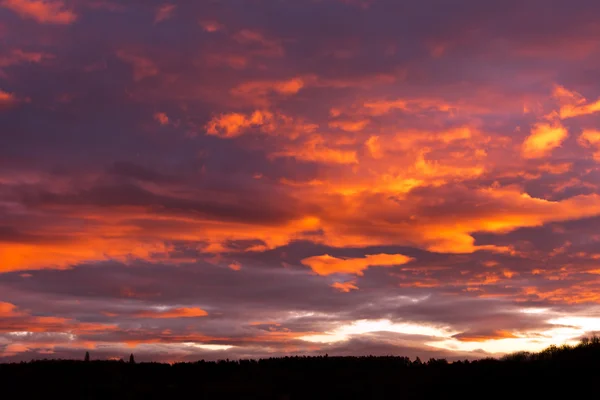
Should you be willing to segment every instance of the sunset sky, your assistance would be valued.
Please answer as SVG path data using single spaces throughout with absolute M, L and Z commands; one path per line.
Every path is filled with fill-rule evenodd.
M 600 329 L 600 6 L 597 0 L 413 0 L 210 0 L 165 2 L 152 0 L 0 0 L 0 362 L 48 358 L 82 358 L 86 350 L 99 359 L 127 357 L 132 351 L 138 360 L 177 361 L 249 358 L 289 355 L 402 355 L 412 357 L 477 358 L 571 342 Z

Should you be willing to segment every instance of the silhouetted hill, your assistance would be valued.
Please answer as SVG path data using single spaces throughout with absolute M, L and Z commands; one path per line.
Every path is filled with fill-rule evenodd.
M 0 365 L 0 381 L 4 398 L 151 399 L 397 399 L 450 398 L 565 398 L 596 397 L 598 390 L 596 380 L 600 371 L 600 340 L 594 338 L 574 347 L 551 347 L 539 353 L 517 353 L 501 358 L 449 363 L 442 359 L 432 359 L 423 363 L 403 357 L 292 357 L 251 360 L 168 364 L 113 361 L 35 361 L 27 363 Z

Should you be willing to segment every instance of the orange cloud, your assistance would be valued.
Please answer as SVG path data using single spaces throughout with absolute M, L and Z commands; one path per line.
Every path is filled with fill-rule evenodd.
M 369 138 L 365 143 L 365 145 L 369 151 L 370 155 L 375 159 L 379 159 L 383 157 L 383 154 L 380 142 L 379 136 L 375 135 L 374 135 L 369 137 Z
M 117 317 L 118 315 L 117 313 L 107 312 L 101 312 L 101 314 L 107 317 L 112 318 Z
M 318 87 L 327 88 L 343 89 L 350 88 L 354 88 L 369 89 L 378 85 L 388 85 L 395 82 L 397 80 L 397 76 L 388 74 L 377 74 L 373 75 L 369 75 L 352 79 L 328 78 L 315 78 L 314 85 Z
M 132 65 L 133 69 L 133 75 L 135 81 L 139 81 L 145 78 L 150 77 L 157 75 L 159 71 L 157 67 L 152 60 L 141 56 L 129 53 L 122 50 L 117 52 L 117 56 L 122 60 Z
M 9 106 L 14 105 L 17 101 L 16 97 L 11 93 L 6 92 L 0 89 L 0 106 Z
M 554 164 L 546 163 L 541 165 L 537 168 L 541 171 L 546 172 L 553 174 L 562 174 L 571 171 L 573 164 L 571 163 L 564 163 Z
M 600 131 L 596 130 L 585 129 L 578 139 L 578 142 L 581 146 L 594 149 L 594 153 L 593 156 L 595 160 L 600 162 Z
M 172 4 L 164 4 L 157 9 L 155 17 L 155 23 L 157 23 L 165 20 L 171 18 L 173 13 L 177 7 L 176 5 Z
M 205 126 L 206 134 L 217 136 L 226 139 L 234 138 L 243 134 L 252 128 L 259 132 L 270 135 L 281 136 L 293 140 L 301 136 L 313 133 L 319 126 L 315 124 L 307 123 L 301 119 L 296 119 L 280 113 L 274 113 L 264 109 L 259 109 L 250 114 L 234 113 L 223 114 L 214 116 Z
M 11 317 L 20 315 L 20 313 L 16 311 L 17 307 L 13 304 L 5 302 L 0 302 L 0 317 Z
M 134 259 L 174 262 L 169 258 L 170 248 L 164 243 L 176 240 L 207 242 L 203 252 L 217 254 L 231 251 L 225 244 L 232 240 L 261 240 L 264 244 L 252 251 L 262 251 L 283 246 L 299 238 L 334 247 L 360 247 L 390 245 L 407 245 L 443 253 L 470 253 L 480 250 L 511 252 L 510 248 L 476 244 L 473 234 L 479 232 L 506 233 L 522 227 L 536 227 L 546 223 L 573 220 L 600 215 L 600 197 L 594 194 L 577 196 L 559 201 L 550 201 L 532 197 L 513 187 L 492 187 L 469 192 L 469 198 L 476 204 L 486 204 L 486 207 L 468 207 L 446 212 L 451 206 L 453 195 L 443 196 L 434 201 L 427 194 L 423 198 L 409 193 L 403 196 L 393 192 L 372 193 L 370 186 L 346 194 L 335 192 L 323 185 L 287 186 L 304 202 L 295 207 L 298 214 L 278 223 L 264 222 L 225 221 L 197 216 L 156 216 L 152 208 L 136 210 L 115 208 L 101 211 L 91 208 L 79 216 L 71 207 L 58 208 L 54 206 L 51 210 L 72 218 L 84 218 L 86 222 L 81 230 L 69 232 L 68 240 L 51 242 L 0 243 L 0 263 L 3 271 L 10 271 L 45 268 L 66 268 L 84 261 L 115 259 L 124 262 Z M 157 228 L 143 229 L 130 225 L 137 218 L 157 223 Z M 36 233 L 66 235 L 60 229 L 37 226 Z M 345 264 L 342 259 L 340 266 L 357 264 Z
M 305 79 L 300 77 L 296 77 L 288 80 L 276 81 L 256 81 L 244 83 L 232 89 L 231 93 L 238 96 L 253 97 L 255 96 L 260 97 L 272 92 L 283 95 L 292 95 L 298 93 L 305 85 Z
M 358 162 L 356 151 L 350 150 L 343 150 L 330 147 L 326 144 L 322 136 L 318 135 L 313 135 L 309 140 L 299 145 L 287 145 L 284 150 L 273 152 L 270 156 L 271 158 L 286 157 L 291 157 L 301 160 L 321 163 L 342 164 L 357 164 Z
M 446 179 L 453 177 L 459 177 L 463 179 L 469 178 L 474 178 L 482 175 L 485 169 L 477 163 L 468 163 L 464 165 L 456 163 L 442 163 L 427 159 L 427 153 L 429 149 L 425 149 L 420 152 L 413 167 L 417 177 L 422 177 L 432 182 L 434 185 L 446 183 Z
M 543 122 L 534 125 L 529 136 L 524 140 L 522 147 L 522 155 L 526 158 L 541 158 L 549 155 L 555 148 L 560 147 L 563 141 L 568 137 L 568 130 L 558 122 L 549 123 Z
M 230 91 L 233 95 L 249 99 L 256 103 L 267 104 L 265 96 L 269 94 L 277 94 L 287 96 L 297 94 L 300 90 L 309 87 L 343 89 L 350 88 L 370 88 L 373 86 L 381 84 L 387 84 L 395 81 L 395 77 L 384 75 L 369 76 L 357 79 L 351 80 L 334 79 L 321 77 L 313 74 L 297 76 L 286 80 L 263 80 L 246 82 L 236 86 Z M 358 131 L 365 127 L 369 122 L 365 117 L 360 120 L 354 121 L 334 121 L 331 126 L 350 131 Z M 333 117 L 337 117 L 341 115 L 341 111 L 333 108 L 329 114 Z
M 333 128 L 337 128 L 349 132 L 358 132 L 363 130 L 371 121 L 364 119 L 366 120 L 352 121 L 333 121 L 329 123 L 329 127 Z
M 190 318 L 203 317 L 209 315 L 206 311 L 199 308 L 174 308 L 169 310 L 163 311 L 145 311 L 135 314 L 136 317 L 141 318 L 154 318 L 158 319 L 181 318 Z
M 20 353 L 26 352 L 30 350 L 31 345 L 27 345 L 18 343 L 11 343 L 6 346 L 3 350 L 1 354 L 5 356 L 11 356 Z M 35 346 L 38 347 L 44 346 L 43 345 L 36 343 Z
M 486 158 L 487 154 L 484 146 L 498 145 L 492 141 L 501 142 L 501 139 L 494 139 L 484 134 L 476 128 L 468 125 L 453 128 L 440 130 L 420 130 L 410 129 L 398 131 L 394 134 L 382 135 L 371 135 L 364 143 L 371 156 L 376 159 L 380 159 L 392 154 L 396 165 L 398 156 L 401 152 L 403 160 L 416 159 L 417 162 L 422 163 L 422 159 L 429 153 L 436 152 L 438 158 L 443 155 L 443 162 L 438 162 L 438 166 L 442 168 L 450 161 L 457 161 L 466 167 L 473 167 L 480 171 L 484 168 L 477 163 Z M 444 148 L 455 145 L 461 145 L 461 155 L 456 151 L 441 153 Z M 377 164 L 389 168 L 389 163 L 381 162 Z M 410 178 L 418 179 L 412 170 Z
M 57 24 L 70 24 L 76 21 L 77 15 L 72 11 L 65 8 L 65 3 L 60 0 L 2 0 L 0 6 L 7 8 L 18 14 L 23 18 L 33 19 L 40 23 Z
M 475 332 L 466 332 L 452 336 L 456 339 L 462 342 L 485 342 L 489 340 L 494 340 L 511 338 L 519 338 L 512 333 L 508 331 L 502 330 L 495 330 L 497 331 L 479 333 Z
M 570 90 L 558 85 L 554 87 L 553 96 L 558 99 L 561 105 L 559 112 L 560 118 L 565 119 L 594 113 L 600 111 L 600 99 L 590 103 L 579 93 Z
M 445 201 L 436 200 L 438 204 L 425 212 L 419 211 L 418 203 L 431 201 L 431 199 L 412 196 L 390 198 L 385 193 L 380 195 L 363 192 L 355 192 L 346 196 L 344 201 L 328 207 L 329 214 L 322 225 L 325 235 L 321 240 L 331 246 L 338 247 L 347 247 L 349 242 L 354 246 L 406 244 L 441 253 L 470 253 L 480 250 L 511 252 L 511 248 L 476 245 L 472 233 L 480 232 L 506 233 L 522 227 L 542 226 L 546 223 L 571 220 L 600 215 L 600 195 L 581 195 L 560 201 L 550 201 L 532 197 L 515 188 L 489 188 L 470 192 L 469 197 L 480 204 L 487 204 L 484 208 L 466 208 L 448 213 L 444 210 L 451 206 Z
M 3 324 L 0 324 L 0 332 L 66 332 L 76 334 L 81 334 L 99 332 L 115 331 L 118 326 L 111 324 L 84 323 L 74 320 L 60 317 L 50 316 L 35 316 L 22 312 L 15 311 L 15 306 L 9 303 L 0 303 L 0 317 L 4 318 Z
M 428 195 L 408 194 L 401 196 L 393 192 L 373 193 L 368 185 L 363 189 L 348 193 L 330 192 L 328 186 L 312 185 L 298 187 L 285 185 L 304 201 L 294 208 L 298 214 L 276 224 L 238 221 L 225 221 L 197 216 L 158 216 L 152 210 L 112 209 L 100 211 L 88 210 L 79 216 L 71 207 L 65 206 L 63 210 L 54 206 L 51 212 L 63 212 L 71 218 L 84 218 L 88 223 L 79 231 L 70 232 L 68 240 L 44 243 L 0 243 L 0 263 L 3 271 L 9 271 L 44 268 L 65 268 L 84 261 L 113 259 L 126 262 L 132 259 L 159 260 L 169 261 L 169 248 L 164 242 L 176 240 L 200 241 L 208 243 L 203 252 L 216 254 L 231 251 L 225 244 L 232 240 L 259 240 L 265 243 L 254 251 L 261 251 L 282 246 L 300 238 L 335 247 L 361 247 L 387 245 L 407 245 L 443 253 L 470 253 L 480 250 L 510 252 L 511 248 L 476 245 L 473 234 L 479 232 L 506 233 L 519 228 L 540 226 L 546 223 L 572 220 L 600 215 L 600 197 L 594 194 L 577 196 L 559 201 L 550 201 L 529 196 L 515 187 L 494 187 L 470 191 L 468 195 L 473 204 L 486 204 L 486 207 L 466 207 L 447 212 L 448 207 L 452 207 L 453 194 L 434 199 Z M 150 230 L 129 225 L 136 219 L 154 221 L 158 227 Z M 37 226 L 37 233 L 64 235 L 60 230 Z M 164 225 L 168 219 L 171 225 Z
M 213 118 L 206 126 L 206 130 L 207 134 L 224 138 L 233 138 L 239 136 L 247 129 L 253 127 L 257 127 L 265 125 L 269 125 L 274 118 L 274 116 L 271 112 L 258 110 L 250 115 L 247 115 L 239 113 L 222 114 Z
M 584 285 L 573 285 L 567 288 L 562 288 L 550 290 L 545 290 L 534 287 L 526 287 L 522 288 L 522 295 L 516 300 L 523 301 L 529 301 L 532 299 L 539 300 L 539 299 L 555 303 L 570 304 L 600 303 L 600 294 L 596 287 L 587 287 Z
M 346 293 L 347 293 L 353 290 L 358 290 L 358 288 L 355 281 L 349 281 L 347 282 L 336 282 L 331 285 L 331 287 L 341 292 Z
M 51 268 L 62 269 L 86 260 L 102 260 L 111 259 L 125 261 L 131 258 L 149 259 L 154 254 L 164 253 L 167 249 L 162 241 L 147 242 L 141 241 L 133 237 L 129 238 L 116 236 L 112 238 L 105 237 L 100 231 L 88 231 L 72 235 L 69 243 L 0 243 L 0 268 L 1 272 L 45 268 Z
M 242 267 L 241 263 L 237 262 L 233 262 L 229 264 L 229 268 L 232 270 L 236 271 L 240 271 Z
M 310 267 L 313 271 L 319 275 L 325 276 L 338 273 L 351 274 L 362 276 L 364 271 L 370 267 L 380 266 L 387 267 L 406 264 L 414 259 L 400 254 L 383 254 L 367 255 L 362 258 L 337 258 L 326 254 L 324 255 L 311 257 L 301 260 L 302 264 Z
M 395 110 L 398 110 L 414 112 L 428 109 L 446 112 L 451 111 L 454 107 L 440 100 L 432 99 L 398 99 L 396 100 L 381 100 L 371 101 L 363 103 L 364 110 L 368 115 L 375 116 L 381 116 Z
M 166 113 L 162 112 L 158 112 L 154 114 L 154 119 L 161 125 L 167 125 L 169 122 L 169 118 Z
M 434 140 L 438 140 L 446 144 L 451 143 L 458 141 L 465 140 L 469 140 L 478 135 L 478 133 L 472 128 L 468 126 L 462 126 L 455 128 L 451 129 L 442 131 L 434 134 Z

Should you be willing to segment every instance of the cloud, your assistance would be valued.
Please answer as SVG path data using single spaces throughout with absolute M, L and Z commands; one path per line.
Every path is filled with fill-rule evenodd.
M 380 138 L 376 135 L 371 135 L 367 141 L 365 141 L 365 145 L 369 151 L 370 155 L 375 159 L 379 159 L 383 157 L 383 154 L 380 142 Z
M 229 264 L 229 268 L 234 271 L 239 271 L 243 268 L 242 267 L 241 263 L 237 262 L 233 262 Z
M 357 164 L 358 160 L 356 151 L 333 148 L 326 144 L 322 136 L 318 135 L 314 135 L 301 144 L 291 144 L 286 146 L 281 150 L 273 152 L 270 156 L 274 158 L 285 157 L 291 157 L 300 160 L 320 163 L 343 164 Z
M 352 274 L 362 276 L 365 270 L 371 267 L 381 266 L 388 267 L 406 264 L 412 260 L 412 258 L 399 254 L 381 254 L 367 255 L 362 258 L 348 258 L 344 259 L 338 258 L 326 254 L 324 255 L 310 257 L 302 260 L 302 264 L 310 267 L 317 274 L 325 276 L 333 274 Z
M 176 308 L 170 309 L 163 311 L 145 311 L 137 313 L 135 316 L 139 318 L 155 318 L 159 319 L 170 318 L 194 318 L 207 316 L 208 314 L 206 311 L 199 308 L 189 308 L 185 307 L 183 308 Z
M 560 106 L 559 114 L 562 119 L 564 119 L 587 115 L 600 111 L 600 100 L 590 103 L 580 94 L 576 92 L 567 90 L 567 89 L 558 85 L 554 89 L 553 96 L 558 99 L 561 105 Z
M 397 99 L 395 100 L 380 100 L 368 101 L 363 104 L 364 110 L 368 115 L 377 116 L 381 116 L 391 112 L 391 111 L 398 110 L 410 112 L 428 110 L 428 109 L 445 112 L 451 111 L 454 107 L 440 100 L 434 99 Z
M 169 124 L 169 118 L 166 113 L 162 112 L 158 112 L 154 114 L 154 118 L 159 124 L 164 126 Z
M 13 317 L 18 315 L 20 314 L 16 311 L 17 307 L 13 304 L 5 302 L 0 302 L 0 314 L 3 318 L 8 317 Z
M 1 311 L 4 322 L 0 329 L 0 334 L 5 333 L 16 335 L 26 335 L 34 332 L 39 333 L 51 332 L 52 333 L 69 333 L 75 335 L 81 335 L 98 333 L 114 331 L 117 327 L 113 324 L 105 324 L 82 322 L 67 318 L 48 316 L 36 316 L 26 312 L 16 311 L 15 306 L 9 303 L 0 303 L 2 306 Z
M 15 49 L 7 54 L 0 57 L 0 68 L 5 67 L 27 63 L 39 63 L 45 59 L 52 58 L 53 56 L 45 53 L 39 52 L 32 52 L 24 51 L 20 49 Z
M 13 11 L 18 14 L 23 18 L 35 20 L 40 23 L 53 24 L 73 24 L 77 19 L 77 15 L 66 7 L 64 2 L 60 0 L 2 0 L 0 5 Z
M 234 69 L 240 70 L 244 69 L 248 67 L 250 62 L 250 58 L 246 56 L 238 54 L 229 54 L 213 53 L 206 55 L 206 63 L 211 66 L 218 67 L 223 66 L 227 66 Z
M 133 54 L 123 50 L 117 51 L 117 56 L 122 60 L 127 63 L 131 64 L 133 68 L 133 76 L 135 81 L 139 81 L 149 77 L 156 76 L 159 72 L 158 68 L 153 61 L 149 59 L 136 54 Z
M 159 259 L 169 252 L 168 240 L 182 239 L 208 243 L 204 249 L 208 254 L 225 252 L 231 240 L 261 240 L 260 249 L 270 249 L 288 244 L 298 237 L 336 247 L 359 247 L 386 245 L 409 245 L 439 253 L 470 253 L 481 250 L 510 253 L 515 251 L 506 245 L 495 246 L 475 243 L 474 234 L 485 232 L 504 234 L 520 228 L 542 226 L 547 223 L 580 219 L 600 215 L 596 194 L 581 195 L 560 201 L 551 201 L 533 197 L 513 188 L 490 188 L 473 191 L 448 190 L 442 198 L 449 200 L 431 202 L 431 193 L 443 193 L 439 186 L 414 192 L 402 198 L 359 190 L 342 198 L 336 192 L 324 196 L 319 186 L 303 188 L 314 204 L 304 203 L 292 197 L 265 197 L 257 204 L 242 196 L 236 196 L 240 201 L 222 205 L 216 201 L 191 201 L 184 198 L 164 196 L 143 190 L 133 185 L 122 185 L 113 187 L 100 187 L 79 193 L 59 195 L 48 193 L 30 197 L 29 206 L 66 217 L 79 219 L 85 215 L 70 214 L 75 210 L 86 208 L 96 214 L 95 223 L 68 234 L 43 236 L 30 242 L 20 240 L 0 244 L 3 266 L 8 270 L 48 267 L 64 267 L 82 260 L 129 259 Z M 41 231 L 39 225 L 34 231 L 24 230 L 30 234 Z M 120 233 L 116 232 L 113 223 L 120 227 Z M 160 215 L 154 214 L 157 206 L 161 211 Z M 486 203 L 486 208 L 474 206 Z
M 358 320 L 348 324 L 341 325 L 334 330 L 321 335 L 309 335 L 302 337 L 303 340 L 312 341 L 319 343 L 333 343 L 345 341 L 351 338 L 359 335 L 388 332 L 392 333 L 410 335 L 419 335 L 442 338 L 447 337 L 452 334 L 452 331 L 446 327 L 438 327 L 418 324 L 416 323 L 397 323 L 388 319 L 366 319 L 364 320 Z
M 17 101 L 17 100 L 14 94 L 4 91 L 0 89 L 0 107 L 5 107 L 14 105 Z
M 284 49 L 279 40 L 268 37 L 264 34 L 258 31 L 249 29 L 242 29 L 233 36 L 234 40 L 243 45 L 253 46 L 257 46 L 260 48 L 255 52 L 259 55 L 271 57 L 282 57 L 285 53 Z M 215 31 L 210 29 L 216 26 L 209 24 L 204 26 L 205 30 L 211 32 Z
M 331 121 L 328 126 L 332 128 L 337 128 L 349 132 L 356 132 L 361 131 L 369 124 L 370 120 L 361 120 L 357 121 Z
M 453 336 L 458 340 L 466 342 L 483 342 L 491 340 L 503 339 L 508 338 L 513 339 L 518 337 L 509 332 L 505 331 L 478 332 L 467 332 L 469 331 Z
M 275 116 L 269 111 L 258 110 L 249 115 L 238 113 L 231 113 L 215 116 L 206 126 L 206 134 L 211 135 L 218 136 L 222 138 L 234 138 L 244 133 L 245 130 L 252 127 L 270 127 Z
M 347 282 L 335 282 L 330 286 L 333 288 L 339 291 L 344 293 L 348 293 L 353 290 L 358 290 L 358 288 L 355 281 L 349 281 Z
M 550 123 L 541 122 L 534 125 L 529 136 L 524 140 L 522 147 L 522 153 L 525 158 L 540 158 L 548 156 L 553 150 L 560 146 L 568 136 L 568 130 L 558 122 Z
M 594 130 L 584 130 L 578 139 L 578 142 L 581 146 L 594 149 L 594 153 L 593 156 L 596 161 L 600 161 L 600 131 Z
M 177 6 L 173 4 L 164 4 L 157 8 L 155 18 L 155 23 L 161 22 L 170 18 L 171 18 Z
M 288 80 L 276 81 L 256 81 L 244 83 L 232 89 L 232 94 L 239 96 L 253 97 L 258 96 L 264 96 L 272 92 L 283 95 L 292 95 L 298 93 L 305 85 L 304 79 L 300 77 L 296 77 Z
M 216 21 L 212 20 L 203 20 L 199 22 L 199 23 L 206 32 L 213 33 L 217 32 L 224 29 L 224 26 Z

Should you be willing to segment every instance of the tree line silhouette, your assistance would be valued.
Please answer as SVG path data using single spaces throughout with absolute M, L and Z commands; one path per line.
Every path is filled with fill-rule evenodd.
M 583 339 L 578 346 L 552 346 L 538 353 L 519 352 L 496 359 L 491 358 L 471 361 L 456 361 L 451 363 L 444 359 L 432 358 L 425 362 L 396 356 L 331 357 L 327 355 L 312 357 L 300 356 L 237 361 L 225 360 L 214 362 L 203 361 L 171 364 L 157 363 L 136 363 L 132 353 L 128 361 L 92 361 L 88 352 L 83 361 L 63 360 L 47 360 L 7 364 L 0 364 L 0 392 L 10 398 L 40 398 L 115 399 L 172 399 L 183 398 L 206 399 L 416 399 L 505 397 L 520 398 L 564 398 L 597 397 L 599 388 L 595 381 L 600 371 L 600 338 Z
M 87 362 L 91 361 L 90 360 L 90 356 L 89 352 L 86 352 L 84 357 L 84 361 Z M 130 354 L 129 361 L 130 364 L 135 364 L 134 354 Z M 123 360 L 118 360 L 121 362 L 123 362 Z

